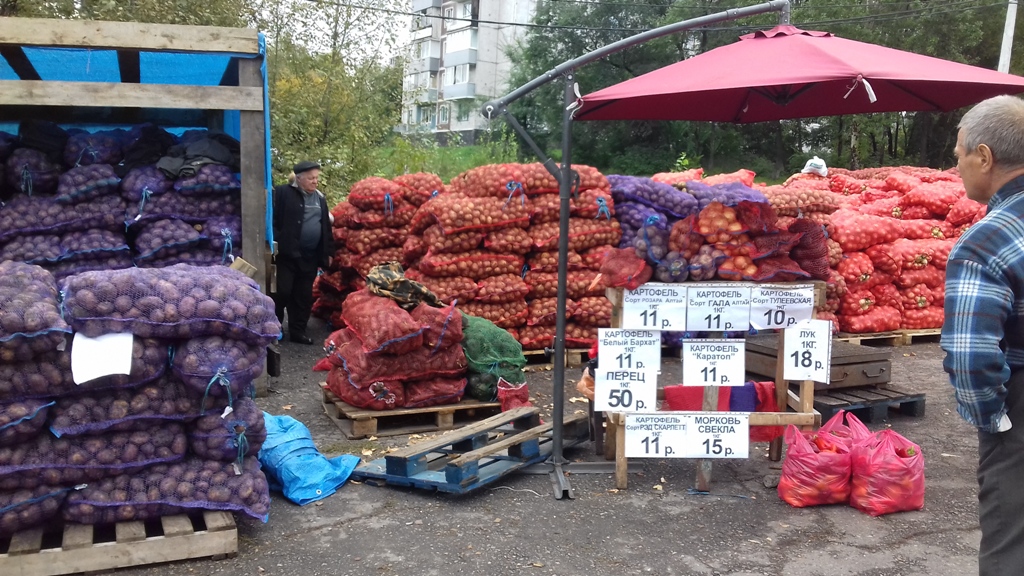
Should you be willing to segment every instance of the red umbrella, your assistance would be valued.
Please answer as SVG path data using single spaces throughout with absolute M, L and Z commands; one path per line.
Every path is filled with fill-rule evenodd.
M 970 105 L 995 95 L 1024 93 L 1024 78 L 990 70 L 833 36 L 828 32 L 804 31 L 785 24 L 774 29 L 741 36 L 740 41 L 642 75 L 585 96 L 576 120 L 669 120 L 720 121 L 744 123 L 818 116 L 897 111 L 947 111 Z

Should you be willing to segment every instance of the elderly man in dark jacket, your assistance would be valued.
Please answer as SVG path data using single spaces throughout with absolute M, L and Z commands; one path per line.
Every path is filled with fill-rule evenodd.
M 273 197 L 273 232 L 279 248 L 276 255 L 277 289 L 274 297 L 278 319 L 284 322 L 284 309 L 288 309 L 288 330 L 290 341 L 310 345 L 314 342 L 306 333 L 307 325 L 313 304 L 312 287 L 319 268 L 327 268 L 334 252 L 331 218 L 325 196 L 317 189 L 321 166 L 313 162 L 305 161 L 294 165 L 294 182 L 275 187 Z

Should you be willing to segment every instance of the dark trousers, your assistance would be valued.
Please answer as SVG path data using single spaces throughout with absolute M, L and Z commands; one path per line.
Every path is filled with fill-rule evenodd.
M 276 282 L 276 292 L 273 297 L 278 318 L 283 324 L 285 311 L 287 308 L 289 337 L 293 338 L 305 335 L 313 303 L 312 289 L 314 281 L 317 275 L 317 266 L 314 260 L 296 260 L 278 256 L 276 260 L 277 271 Z
M 1024 369 L 1013 375 L 1007 385 L 1008 391 L 1007 406 L 1012 427 L 1009 431 L 995 434 L 979 430 L 979 458 L 978 475 L 979 489 L 979 512 L 982 535 L 979 554 L 979 576 L 1010 576 L 1024 573 L 1024 491 L 1021 484 L 1024 473 Z

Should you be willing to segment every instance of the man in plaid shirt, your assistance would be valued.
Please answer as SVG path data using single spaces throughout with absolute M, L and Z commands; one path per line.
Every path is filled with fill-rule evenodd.
M 980 576 L 1020 574 L 1024 567 L 1024 491 L 1018 486 L 1024 476 L 1024 193 L 1024 99 L 1001 95 L 978 104 L 961 119 L 955 152 L 967 197 L 989 206 L 987 215 L 963 234 L 950 253 L 946 271 L 945 320 L 942 331 L 942 347 L 946 353 L 944 367 L 953 385 L 961 416 L 979 429 L 979 512 L 982 535 L 979 557 Z

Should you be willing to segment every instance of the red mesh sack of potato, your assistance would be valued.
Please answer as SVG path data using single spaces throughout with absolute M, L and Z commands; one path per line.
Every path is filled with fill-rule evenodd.
M 381 211 L 377 210 L 363 211 L 357 208 L 352 212 L 350 217 L 354 227 L 373 228 L 403 228 L 409 224 L 417 210 L 416 207 L 409 205 L 402 205 L 396 207 L 392 210 Z
M 611 249 L 607 252 L 607 256 L 599 272 L 602 277 L 605 286 L 612 287 L 624 287 L 632 291 L 651 279 L 654 271 L 644 260 L 636 255 L 635 250 L 628 248 Z
M 435 308 L 425 303 L 420 303 L 410 314 L 414 321 L 425 328 L 423 335 L 424 345 L 433 350 L 443 350 L 461 342 L 463 338 L 462 323 L 462 313 L 456 309 L 454 304 L 441 308 Z
M 532 237 L 524 230 L 520 228 L 508 228 L 500 230 L 489 232 L 484 239 L 484 247 L 488 250 L 496 253 L 526 255 L 532 248 Z
M 613 246 L 618 245 L 622 235 L 622 231 L 618 221 L 614 220 L 591 220 L 579 218 L 571 218 L 569 225 L 569 249 L 577 252 L 602 245 Z M 554 222 L 531 226 L 530 233 L 534 240 L 534 247 L 541 251 L 553 251 L 558 249 L 559 225 Z
M 542 350 L 553 345 L 555 334 L 555 326 L 551 325 L 524 326 L 518 330 L 518 340 L 521 344 L 524 350 Z
M 867 185 L 864 180 L 858 179 L 846 174 L 833 173 L 833 169 L 829 170 L 830 189 L 837 194 L 846 195 L 860 194 L 867 189 Z
M 497 254 L 479 250 L 457 254 L 437 254 L 429 253 L 420 261 L 420 271 L 429 276 L 439 277 L 464 276 L 477 280 L 501 274 L 521 274 L 525 262 L 522 256 L 505 254 Z
M 698 168 L 677 172 L 667 172 L 654 174 L 651 179 L 657 182 L 661 182 L 671 185 L 684 184 L 690 181 L 700 181 L 703 175 L 703 168 Z
M 334 218 L 333 225 L 334 228 L 350 228 L 356 225 L 354 215 L 360 210 L 346 201 L 341 201 L 331 210 L 331 214 Z
M 393 300 L 371 294 L 366 290 L 360 290 L 349 295 L 344 302 L 342 315 L 346 323 L 362 344 L 364 351 L 370 354 L 405 354 L 423 346 L 423 335 L 425 328 L 415 320 Z
M 849 503 L 854 507 L 873 516 L 877 516 L 902 511 L 923 509 L 925 486 L 925 463 L 920 447 L 894 431 L 886 429 L 879 432 L 872 438 L 856 444 L 852 449 L 852 486 Z
M 445 253 L 450 254 L 464 253 L 478 248 L 486 236 L 485 232 L 475 231 L 460 232 L 446 235 L 439 226 L 433 225 L 423 232 L 423 239 L 430 252 L 437 254 Z
M 445 234 L 474 230 L 484 231 L 510 227 L 527 228 L 530 222 L 531 210 L 529 202 L 523 197 L 507 202 L 501 198 L 467 198 L 454 195 L 447 195 L 438 197 L 423 205 L 437 220 Z
M 525 325 L 528 313 L 528 307 L 525 300 L 520 300 L 496 304 L 479 302 L 469 302 L 460 306 L 464 313 L 488 320 L 501 328 L 515 328 Z
M 538 252 L 528 257 L 527 264 L 530 270 L 538 272 L 557 272 L 559 259 L 557 252 Z M 582 257 L 574 251 L 570 250 L 567 255 L 567 270 L 581 270 L 585 268 Z
M 850 210 L 840 210 L 832 214 L 832 221 L 835 226 L 835 231 L 829 235 L 840 244 L 844 252 L 852 252 L 862 250 L 872 245 L 895 241 L 902 236 L 902 230 L 898 221 L 894 219 L 868 215 L 863 215 Z
M 478 302 L 497 304 L 524 299 L 531 289 L 519 274 L 503 274 L 486 278 L 479 282 L 479 288 L 476 298 Z
M 479 289 L 478 283 L 474 280 L 465 276 L 445 277 L 434 277 L 424 276 L 420 271 L 411 270 L 406 273 L 407 278 L 421 283 L 444 303 L 449 304 L 457 300 L 461 303 L 470 301 L 474 299 Z
M 405 241 L 402 247 L 403 251 L 402 262 L 405 266 L 410 267 L 418 263 L 421 258 L 427 253 L 428 247 L 422 237 L 418 236 L 408 236 Z
M 353 266 L 359 275 L 365 278 L 374 267 L 389 262 L 401 262 L 404 255 L 404 251 L 402 247 L 391 247 L 378 250 L 364 256 L 353 256 Z
M 565 336 L 566 342 L 566 346 L 572 348 L 582 348 L 587 349 L 597 343 L 598 331 L 597 327 L 591 326 L 582 326 L 572 322 L 568 322 L 566 326 Z
M 900 328 L 905 329 L 928 329 L 941 328 L 944 322 L 944 309 L 940 306 L 931 306 L 924 308 L 906 310 L 903 314 L 903 317 Z
M 554 326 L 557 318 L 557 298 L 553 297 L 546 298 L 538 298 L 531 301 L 528 304 L 527 326 Z M 566 319 L 570 318 L 576 311 L 578 306 L 576 302 L 566 299 Z
M 390 212 L 405 203 L 401 193 L 401 187 L 390 180 L 378 177 L 370 177 L 359 181 L 352 185 L 347 200 L 353 205 L 362 210 Z
M 435 174 L 419 172 L 397 176 L 392 181 L 401 187 L 400 194 L 405 201 L 415 206 L 420 206 L 437 194 L 443 193 L 445 189 L 442 179 Z
M 987 210 L 987 205 L 979 203 L 964 196 L 956 201 L 946 215 L 945 221 L 954 227 L 958 227 L 972 222 L 978 213 L 985 213 Z
M 892 171 L 885 179 L 885 183 L 888 188 L 905 194 L 922 184 L 921 180 L 908 174 L 898 171 Z
M 558 222 L 560 218 L 561 203 L 559 195 L 555 194 L 546 194 L 530 197 L 532 215 L 530 224 L 534 225 Z M 576 209 L 575 201 L 571 197 L 569 202 L 570 210 L 570 214 L 575 213 Z
M 404 355 L 368 355 L 363 351 L 360 343 L 356 340 L 342 345 L 334 354 L 330 361 L 344 370 L 344 375 L 349 385 L 358 388 L 365 388 L 376 382 L 396 382 L 440 376 L 461 376 L 465 373 L 467 362 L 462 346 L 452 346 L 443 350 L 434 351 L 429 348 L 422 346 Z
M 519 166 L 523 176 L 523 182 L 528 195 L 556 195 L 559 191 L 559 182 L 546 168 L 543 164 L 536 162 L 534 163 L 526 164 Z
M 569 271 L 567 275 L 567 297 L 574 300 L 578 300 L 590 296 L 603 296 L 605 291 L 598 273 L 588 270 L 581 270 L 579 271 Z
M 589 189 L 581 191 L 575 200 L 575 211 L 571 213 L 576 217 L 598 219 L 611 220 L 615 213 L 614 202 L 610 193 L 609 189 Z
M 553 298 L 557 296 L 557 289 L 558 283 L 557 278 L 557 274 L 552 272 L 540 272 L 528 271 L 524 278 L 525 281 L 530 288 L 528 297 L 532 299 L 543 298 Z
M 920 185 L 906 193 L 900 200 L 900 206 L 904 208 L 915 207 L 922 207 L 935 217 L 944 218 L 964 193 L 962 184 L 939 182 Z
M 704 243 L 704 236 L 695 231 L 697 216 L 692 215 L 673 224 L 670 231 L 669 242 L 668 246 L 670 251 L 679 253 L 688 260 L 693 257 Z
M 945 275 L 944 271 L 933 264 L 930 264 L 920 269 L 903 271 L 895 280 L 895 285 L 901 289 L 909 288 L 918 284 L 924 284 L 930 288 L 934 288 L 945 285 Z
M 585 251 L 580 254 L 584 268 L 589 270 L 600 271 L 604 261 L 612 247 L 608 246 L 600 246 Z
M 438 221 L 432 211 L 434 202 L 437 198 L 432 198 L 417 208 L 410 221 L 408 230 L 410 234 L 421 235 L 428 228 L 438 223 Z
M 884 198 L 863 204 L 857 210 L 862 214 L 883 217 L 901 218 L 903 214 L 903 208 L 899 206 L 900 197 L 892 197 L 890 198 Z
M 777 231 L 777 227 L 778 215 L 770 204 L 744 200 L 735 206 L 737 217 L 741 224 L 750 231 L 751 234 L 765 234 Z
M 451 191 L 473 198 L 497 198 L 504 199 L 526 194 L 524 174 L 519 164 L 490 164 L 471 169 L 453 178 L 449 185 Z
M 750 170 L 745 169 L 741 169 L 731 173 L 714 175 L 705 177 L 701 182 L 709 186 L 726 183 L 735 182 L 739 182 L 748 187 L 752 187 L 756 173 Z
M 901 317 L 899 310 L 886 306 L 872 306 L 866 313 L 859 315 L 839 315 L 840 328 L 843 332 L 854 333 L 874 333 L 894 331 L 900 327 Z
M 576 304 L 575 310 L 572 316 L 574 322 L 582 326 L 605 327 L 609 327 L 611 322 L 612 308 L 612 304 L 606 297 L 600 296 L 591 296 L 580 299 Z
M 348 250 L 357 255 L 365 255 L 389 247 L 400 246 L 405 237 L 405 231 L 388 228 L 353 230 L 346 233 L 345 245 Z
M 466 378 L 434 378 L 436 379 L 423 380 L 405 383 L 405 408 L 419 408 L 433 406 L 453 404 L 460 402 L 463 396 L 467 383 Z
M 365 409 L 381 411 L 404 407 L 405 403 L 405 392 L 404 385 L 399 381 L 381 382 L 375 382 L 363 388 L 356 387 L 350 384 L 343 369 L 335 368 L 330 371 L 327 380 L 328 388 L 342 401 L 352 406 Z

